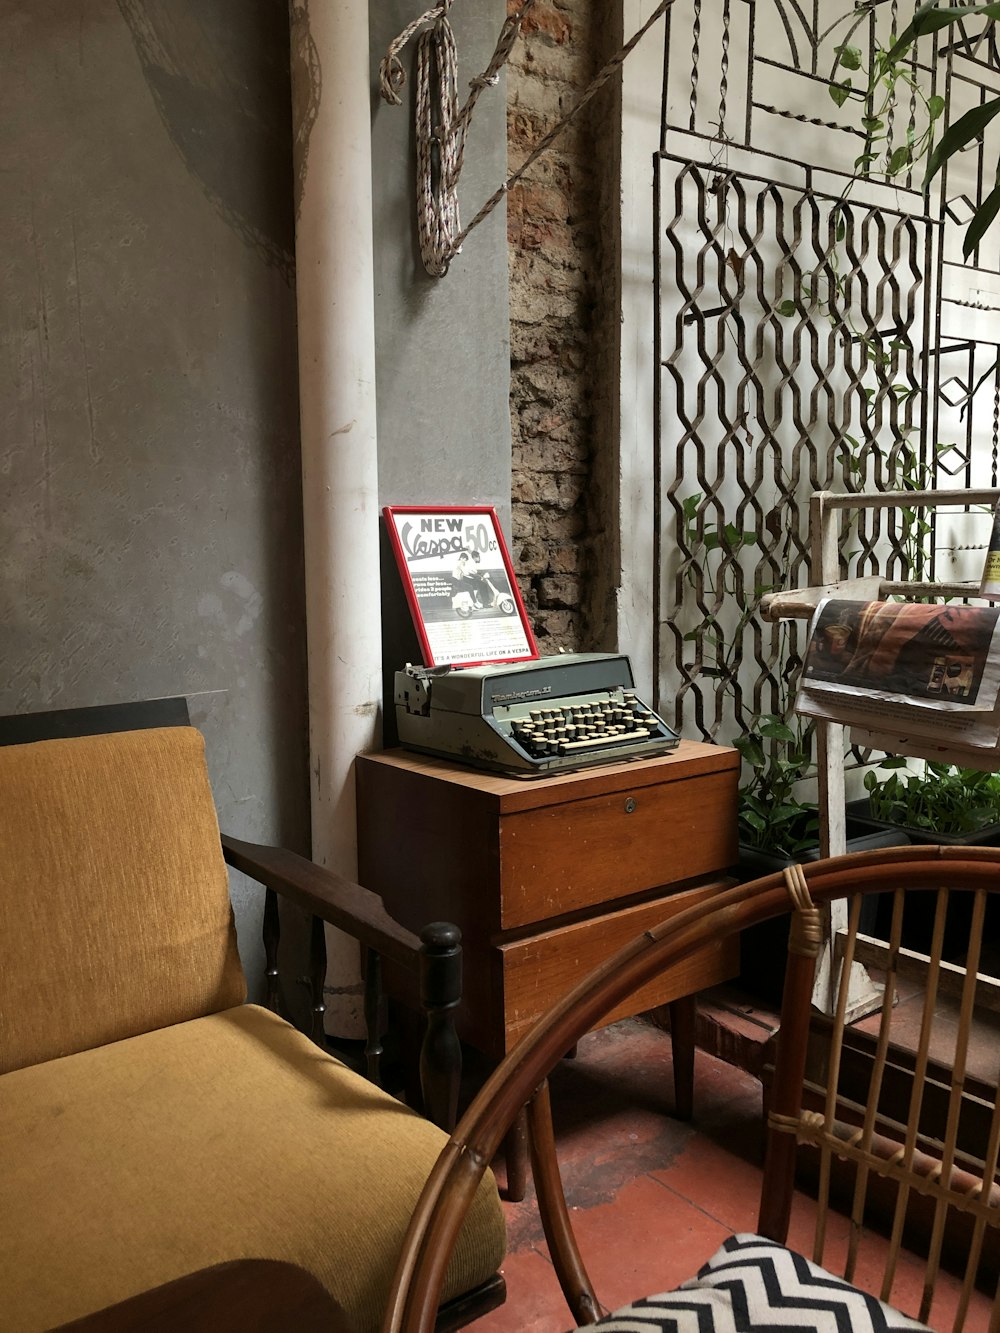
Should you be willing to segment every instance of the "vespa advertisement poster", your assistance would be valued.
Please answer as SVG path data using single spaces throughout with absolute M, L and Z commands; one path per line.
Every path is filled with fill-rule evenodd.
M 494 508 L 426 508 L 388 506 L 383 512 L 427 667 L 460 666 L 538 658 L 538 653 Z

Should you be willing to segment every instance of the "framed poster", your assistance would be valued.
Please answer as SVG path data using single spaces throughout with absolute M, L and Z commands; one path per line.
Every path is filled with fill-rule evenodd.
M 486 663 L 535 659 L 539 656 L 494 507 L 456 507 L 385 506 L 383 513 L 426 666 L 468 666 Z

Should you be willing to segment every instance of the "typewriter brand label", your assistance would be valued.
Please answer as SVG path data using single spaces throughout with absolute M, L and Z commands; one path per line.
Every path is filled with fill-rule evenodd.
M 541 697 L 552 693 L 552 686 L 548 685 L 527 690 L 513 691 L 502 693 L 493 693 L 492 698 L 493 703 L 506 703 L 514 701 Z

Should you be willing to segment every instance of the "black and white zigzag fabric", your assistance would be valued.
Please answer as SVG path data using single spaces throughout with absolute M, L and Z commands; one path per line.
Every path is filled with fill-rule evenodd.
M 890 1333 L 918 1330 L 928 1333 L 927 1326 L 902 1314 L 781 1245 L 752 1234 L 739 1234 L 728 1239 L 692 1280 L 676 1290 L 633 1303 L 600 1320 L 596 1326 L 604 1333 L 769 1333 Z

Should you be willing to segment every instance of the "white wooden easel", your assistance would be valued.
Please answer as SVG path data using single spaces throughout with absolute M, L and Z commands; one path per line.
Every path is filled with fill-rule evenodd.
M 868 509 L 982 505 L 992 509 L 1000 498 L 1000 488 L 973 490 L 891 491 L 876 493 L 854 493 L 814 492 L 810 504 L 811 571 L 815 583 L 808 588 L 765 595 L 760 604 L 764 620 L 809 619 L 822 599 L 831 596 L 860 600 L 875 600 L 897 595 L 916 597 L 942 596 L 961 597 L 978 596 L 979 583 L 911 582 L 885 581 L 878 575 L 852 580 L 839 580 L 840 558 L 837 517 L 842 511 Z M 846 849 L 846 802 L 844 760 L 844 727 L 839 724 L 818 719 L 815 724 L 821 856 L 842 855 Z M 847 927 L 848 904 L 842 900 L 829 909 L 825 945 L 819 962 L 812 1004 L 830 1016 L 836 1010 L 835 966 L 836 936 Z M 848 1000 L 848 1021 L 854 1021 L 881 1004 L 881 993 L 871 981 L 862 963 L 853 963 Z

